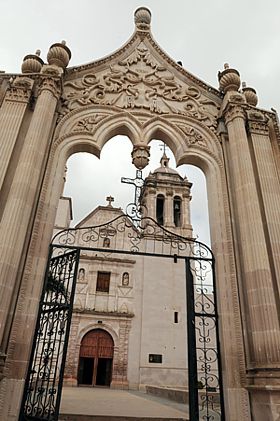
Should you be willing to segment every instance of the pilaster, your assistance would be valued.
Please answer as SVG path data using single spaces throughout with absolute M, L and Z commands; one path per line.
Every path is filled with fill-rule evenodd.
M 34 82 L 33 80 L 25 76 L 18 76 L 11 82 L 6 92 L 0 111 L 0 129 L 1 133 L 0 152 L 0 192 L 2 187 L 3 183 L 12 154 L 26 110 L 28 106 L 30 99 Z
M 2 351 L 6 345 L 2 342 L 8 315 L 12 310 L 10 307 L 12 297 L 16 292 L 16 279 L 19 275 L 18 270 L 22 256 L 24 245 L 28 240 L 27 235 L 33 212 L 36 207 L 37 196 L 50 141 L 52 127 L 58 98 L 60 94 L 60 76 L 50 66 L 46 66 L 46 72 L 42 74 L 39 89 L 38 97 L 28 130 L 26 135 L 20 156 L 19 163 L 16 169 L 5 208 L 3 214 L 0 229 L 0 236 L 2 240 L 0 258 L 0 271 L 1 275 L 0 288 L 0 340 L 2 344 Z

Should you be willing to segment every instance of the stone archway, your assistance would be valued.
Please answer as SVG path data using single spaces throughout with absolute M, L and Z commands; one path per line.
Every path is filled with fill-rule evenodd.
M 212 246 L 216 259 L 219 313 L 221 320 L 221 337 L 227 417 L 231 420 L 249 420 L 252 412 L 256 420 L 261 420 L 264 408 L 269 408 L 265 418 L 272 420 L 279 407 L 280 386 L 279 283 L 280 272 L 279 259 L 280 236 L 279 217 L 280 199 L 279 176 L 279 126 L 274 113 L 256 108 L 257 99 L 254 91 L 248 88 L 240 92 L 240 79 L 237 70 L 225 69 L 220 75 L 220 90 L 211 87 L 189 73 L 167 56 L 153 39 L 150 30 L 151 15 L 147 9 L 141 7 L 135 14 L 135 32 L 130 40 L 114 54 L 96 62 L 66 69 L 72 53 L 64 44 L 56 44 L 51 47 L 46 65 L 36 56 L 26 56 L 23 65 L 23 75 L 3 75 L 5 81 L 1 109 L 5 117 L 1 122 L 4 150 L 1 160 L 1 236 L 3 243 L 0 255 L 1 275 L 0 294 L 2 298 L 0 335 L 2 376 L 0 396 L 1 411 L 8 420 L 15 419 L 19 407 L 37 309 L 58 200 L 62 190 L 65 161 L 73 152 L 86 151 L 98 156 L 107 140 L 117 134 L 126 134 L 133 144 L 133 161 L 139 168 L 146 165 L 149 155 L 149 143 L 152 138 L 160 138 L 171 148 L 178 164 L 189 163 L 199 166 L 205 173 L 207 182 Z M 12 403 L 12 410 L 8 403 L 7 396 Z M 251 397 L 252 410 L 249 404 L 249 393 Z

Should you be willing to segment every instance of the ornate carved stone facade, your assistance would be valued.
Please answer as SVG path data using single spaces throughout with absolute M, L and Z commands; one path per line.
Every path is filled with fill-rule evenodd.
M 177 164 L 190 163 L 198 166 L 205 172 L 207 179 L 212 248 L 216 259 L 220 325 L 227 419 L 232 420 L 277 420 L 280 406 L 280 342 L 279 313 L 280 245 L 279 126 L 275 112 L 258 109 L 256 92 L 248 88 L 240 89 L 240 73 L 228 67 L 219 74 L 220 89 L 213 88 L 189 73 L 165 54 L 153 39 L 150 30 L 151 14 L 144 8 L 140 8 L 135 15 L 135 31 L 132 37 L 121 49 L 104 59 L 84 65 L 67 68 L 72 53 L 63 43 L 52 46 L 48 55 L 48 63 L 44 64 L 36 57 L 25 57 L 22 75 L 0 74 L 0 125 L 1 133 L 0 156 L 1 219 L 0 234 L 1 242 L 0 265 L 0 350 L 2 370 L 0 388 L 0 412 L 5 420 L 17 420 L 18 413 L 38 304 L 58 200 L 62 192 L 65 162 L 72 153 L 86 151 L 99 156 L 106 141 L 116 134 L 127 134 L 136 150 L 145 151 L 142 166 L 147 162 L 149 141 L 155 138 L 163 140 L 173 151 Z

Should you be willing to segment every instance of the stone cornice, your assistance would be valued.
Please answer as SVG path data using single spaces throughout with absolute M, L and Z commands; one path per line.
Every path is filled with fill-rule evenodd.
M 250 110 L 248 111 L 247 112 L 247 125 L 249 132 L 253 134 L 264 135 L 268 135 L 269 130 L 268 125 L 268 118 L 262 113 L 258 111 L 254 111 Z
M 108 318 L 112 317 L 115 318 L 121 318 L 130 319 L 134 317 L 134 314 L 132 313 L 123 313 L 115 311 L 110 312 L 102 311 L 98 311 L 94 309 L 81 309 L 74 308 L 73 311 L 73 313 L 81 314 L 85 314 L 96 315 Z
M 84 253 L 81 253 L 81 257 L 80 255 L 81 260 L 92 260 L 102 262 L 118 263 L 123 264 L 130 264 L 132 265 L 136 263 L 135 259 L 121 258 L 110 257 L 106 256 L 104 257 L 102 256 L 88 255 Z
M 17 76 L 10 84 L 10 85 L 6 91 L 5 98 L 5 100 L 12 102 L 17 102 L 28 103 L 31 95 L 34 82 L 33 80 L 27 77 L 23 76 Z
M 277 114 L 273 113 L 271 116 L 273 124 L 273 126 L 277 140 L 277 142 L 280 149 L 280 130 L 279 121 L 277 117 Z

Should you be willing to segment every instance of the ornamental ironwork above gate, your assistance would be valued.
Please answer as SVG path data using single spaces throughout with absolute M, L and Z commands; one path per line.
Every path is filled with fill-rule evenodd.
M 171 232 L 160 225 L 150 217 L 143 217 L 137 226 L 135 226 L 134 220 L 128 216 L 123 214 L 109 222 L 95 226 L 80 228 L 69 228 L 59 232 L 53 237 L 52 244 L 56 246 L 75 247 L 90 249 L 93 248 L 104 252 L 108 247 L 108 243 L 104 242 L 105 238 L 110 240 L 110 252 L 127 254 L 134 253 L 147 255 L 148 254 L 165 257 L 176 256 L 181 258 L 188 257 L 197 257 L 201 259 L 213 259 L 213 255 L 211 249 L 206 245 L 195 240 L 183 237 Z

